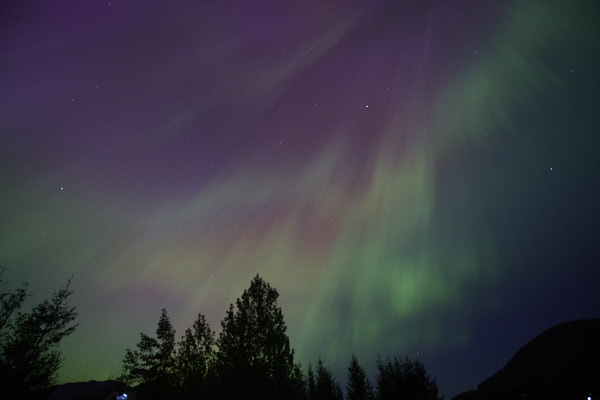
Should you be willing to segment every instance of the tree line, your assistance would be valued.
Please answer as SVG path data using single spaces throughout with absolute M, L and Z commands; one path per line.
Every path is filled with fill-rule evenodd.
M 277 304 L 278 292 L 257 275 L 235 304 L 230 305 L 221 324 L 222 329 L 217 338 L 203 315 L 199 314 L 196 320 L 177 342 L 166 309 L 162 310 L 154 337 L 142 333 L 135 349 L 126 349 L 119 381 L 136 387 L 130 398 L 148 399 L 273 400 L 344 400 L 344 395 L 331 370 L 319 359 L 315 365 L 309 364 L 306 374 L 294 359 L 294 351 L 290 345 L 281 308 Z M 45 399 L 49 396 L 62 360 L 59 345 L 62 339 L 76 331 L 76 308 L 69 304 L 71 280 L 27 312 L 19 310 L 29 293 L 26 283 L 17 289 L 4 290 L 3 266 L 0 270 L 0 373 L 0 396 L 4 399 Z M 388 359 L 377 358 L 376 385 L 372 386 L 364 370 L 353 354 L 348 367 L 345 399 L 350 400 L 381 400 L 396 399 L 419 400 L 440 400 L 435 379 L 428 375 L 422 363 L 407 357 Z
M 154 338 L 142 333 L 136 349 L 127 349 L 123 362 L 123 373 L 118 379 L 130 385 L 137 385 L 136 392 L 138 399 L 178 398 L 184 399 L 253 400 L 285 399 L 296 400 L 344 400 L 344 395 L 332 372 L 319 357 L 315 366 L 309 365 L 305 376 L 300 365 L 294 361 L 294 351 L 290 346 L 281 308 L 277 306 L 278 292 L 257 275 L 235 304 L 231 304 L 221 325 L 222 331 L 216 338 L 202 313 L 178 341 L 165 309 L 162 310 Z M 374 388 L 354 354 L 347 369 L 346 400 L 381 400 L 396 399 L 419 400 L 441 400 L 435 380 L 428 375 L 422 363 L 408 357 L 388 359 L 377 358 L 376 384 Z

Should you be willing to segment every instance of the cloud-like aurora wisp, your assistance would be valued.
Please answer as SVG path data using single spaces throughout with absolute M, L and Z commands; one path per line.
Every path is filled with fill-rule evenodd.
M 469 321 L 497 305 L 493 290 L 483 299 L 476 296 L 505 282 L 512 271 L 502 263 L 494 233 L 485 223 L 486 206 L 470 195 L 470 181 L 461 175 L 464 159 L 516 134 L 515 121 L 540 96 L 559 94 L 568 87 L 558 69 L 588 64 L 599 52 L 577 50 L 597 47 L 587 33 L 599 6 L 587 0 L 570 5 L 537 1 L 512 2 L 494 14 L 494 23 L 482 27 L 467 18 L 452 20 L 428 5 L 420 27 L 403 17 L 403 26 L 379 25 L 379 6 L 287 14 L 278 24 L 255 23 L 256 35 L 241 35 L 235 29 L 247 19 L 242 13 L 231 24 L 210 25 L 212 11 L 202 18 L 209 28 L 219 32 L 192 40 L 190 46 L 174 42 L 167 57 L 136 71 L 112 71 L 128 80 L 125 89 L 114 91 L 132 108 L 104 106 L 122 120 L 110 125 L 96 112 L 75 116 L 57 111 L 60 120 L 49 135 L 73 125 L 93 138 L 77 146 L 60 148 L 61 157 L 38 160 L 27 174 L 7 179 L 0 228 L 0 252 L 23 275 L 56 282 L 74 272 L 75 303 L 80 310 L 81 328 L 64 343 L 65 363 L 60 380 L 103 379 L 112 365 L 117 370 L 125 348 L 135 346 L 140 331 L 153 332 L 161 307 L 166 307 L 179 333 L 192 324 L 197 312 L 203 313 L 216 330 L 228 304 L 236 299 L 257 272 L 278 289 L 291 340 L 300 360 L 306 363 L 321 355 L 327 365 L 345 365 L 352 351 L 365 362 L 382 355 L 457 347 L 469 341 Z M 158 99 L 171 88 L 198 85 L 198 97 L 145 108 L 132 106 L 148 97 Z M 78 102 L 90 85 L 81 74 L 63 93 L 32 107 L 37 113 L 70 96 Z M 180 171 L 181 185 L 170 184 L 171 174 L 143 169 L 162 156 L 174 164 L 193 152 Z M 110 38 L 101 51 L 108 52 L 118 41 L 136 43 L 143 35 L 133 27 Z M 454 29 L 453 21 L 479 28 L 473 41 Z M 295 34 L 285 27 L 289 19 L 298 24 L 312 22 L 310 32 Z M 449 50 L 435 40 L 447 34 L 458 36 Z M 198 148 L 186 145 L 186 136 L 207 135 Z M 437 65 L 440 53 L 453 54 L 446 66 Z M 196 17 L 193 13 L 177 21 L 185 28 Z M 65 55 L 76 42 L 57 48 Z M 162 106 L 168 108 L 164 115 L 151 114 Z M 41 293 L 38 282 L 32 281 L 32 292 Z M 201 166 L 221 163 L 208 173 Z M 81 377 L 81 371 L 94 371 L 97 375 Z M 94 344 L 101 330 L 102 346 Z

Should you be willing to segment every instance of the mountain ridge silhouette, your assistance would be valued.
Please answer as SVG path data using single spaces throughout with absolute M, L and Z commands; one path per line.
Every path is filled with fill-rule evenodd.
M 55 385 L 48 400 L 103 400 L 109 393 L 119 391 L 117 392 L 130 391 L 131 387 L 115 380 L 100 381 L 92 380 L 91 381 L 79 382 L 73 382 Z
M 593 400 L 600 396 L 600 318 L 595 319 L 580 319 L 559 324 L 548 329 L 536 336 L 515 353 L 505 366 L 478 385 L 477 389 L 458 394 L 451 400 L 542 399 L 546 400 L 561 399 L 585 399 L 589 397 Z

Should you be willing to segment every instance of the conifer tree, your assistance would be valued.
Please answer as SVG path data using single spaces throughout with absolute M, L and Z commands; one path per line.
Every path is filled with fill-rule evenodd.
M 308 374 L 307 381 L 307 394 L 308 400 L 316 400 L 316 387 L 314 375 L 311 364 L 309 362 L 307 376 Z
M 332 372 L 325 366 L 319 357 L 316 370 L 316 377 L 315 400 L 343 400 L 341 389 L 335 379 Z
M 294 352 L 290 347 L 282 312 L 277 304 L 278 292 L 257 275 L 252 281 L 249 288 L 243 292 L 242 297 L 236 300 L 236 308 L 231 304 L 222 323 L 222 330 L 217 341 L 218 352 L 215 367 L 219 383 L 220 391 L 217 396 L 223 399 L 295 399 L 304 397 L 304 384 L 300 368 L 294 364 Z
M 131 385 L 139 383 L 144 384 L 141 390 L 146 398 L 169 398 L 176 385 L 174 380 L 175 362 L 175 331 L 170 322 L 166 310 L 162 309 L 156 332 L 157 338 L 153 338 L 141 333 L 141 339 L 137 346 L 137 350 L 127 349 L 123 362 L 123 373 L 119 379 Z
M 347 390 L 347 400 L 373 400 L 373 391 L 365 372 L 363 368 L 359 364 L 355 355 L 353 354 L 348 368 L 346 392 Z
M 188 328 L 177 345 L 176 358 L 176 369 L 181 390 L 181 396 L 191 398 L 197 398 L 203 395 L 206 391 L 206 382 L 209 369 L 215 357 L 215 346 L 214 334 L 203 315 L 199 314 L 197 319 L 193 325 L 193 330 Z
M 335 396 L 335 400 L 344 400 L 344 397 L 340 386 L 339 383 L 336 383 Z
M 377 364 L 378 373 L 377 378 L 377 400 L 388 400 L 401 398 L 409 400 L 439 400 L 437 385 L 434 378 L 429 377 L 424 366 L 420 361 L 411 359 L 406 356 L 401 359 L 396 357 L 392 360 L 383 361 L 378 357 Z

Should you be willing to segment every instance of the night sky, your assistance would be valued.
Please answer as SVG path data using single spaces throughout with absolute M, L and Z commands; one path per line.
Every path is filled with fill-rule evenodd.
M 564 1 L 292 1 L 22 0 L 1 3 L 0 17 L 0 263 L 9 265 L 4 277 L 14 285 L 29 281 L 33 304 L 59 287 L 73 274 L 73 303 L 79 311 L 79 329 L 61 344 L 65 359 L 58 382 L 113 378 L 119 374 L 125 349 L 135 347 L 141 331 L 153 335 L 162 307 L 166 308 L 179 338 L 201 312 L 218 333 L 224 313 L 258 273 L 278 290 L 291 344 L 304 367 L 321 356 L 343 385 L 351 353 L 373 375 L 377 356 L 407 355 L 421 359 L 447 397 L 471 388 L 503 366 L 524 343 L 551 326 L 571 319 L 600 317 L 600 135 L 600 1 Z

